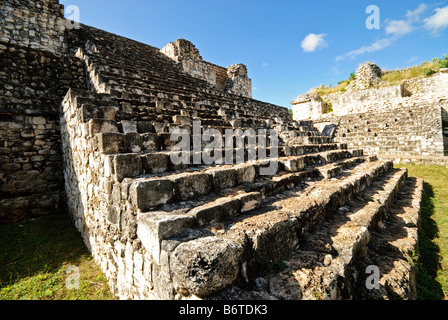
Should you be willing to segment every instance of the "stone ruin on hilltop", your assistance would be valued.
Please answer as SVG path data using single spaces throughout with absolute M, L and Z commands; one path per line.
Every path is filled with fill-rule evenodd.
M 312 121 L 294 121 L 286 108 L 251 99 L 251 83 L 245 66 L 240 64 L 225 68 L 204 61 L 192 43 L 181 39 L 160 49 L 85 25 L 68 29 L 58 0 L 3 0 L 0 22 L 0 221 L 7 223 L 66 209 L 108 281 L 111 291 L 121 299 L 371 299 L 416 299 L 416 268 L 411 262 L 417 249 L 423 180 L 408 178 L 406 169 L 394 169 L 392 161 L 380 159 L 352 143 L 338 141 L 330 134 L 322 134 Z M 426 115 L 412 111 L 421 121 L 439 125 L 437 112 Z M 210 136 L 218 137 L 232 132 L 228 144 L 214 144 L 210 152 Z M 371 268 L 378 271 L 377 288 L 366 286 Z M 393 118 L 394 126 L 411 120 L 403 116 Z M 278 170 L 266 176 L 265 169 L 273 166 Z M 280 260 L 284 268 L 280 270 L 273 268 Z M 226 153 L 225 163 L 215 156 Z

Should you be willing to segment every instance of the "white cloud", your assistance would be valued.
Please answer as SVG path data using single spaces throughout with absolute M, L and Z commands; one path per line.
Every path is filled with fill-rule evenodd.
M 442 30 L 448 27 L 448 6 L 441 8 L 437 8 L 435 9 L 436 13 L 432 16 L 426 19 L 424 19 L 425 24 L 425 28 L 430 30 L 434 32 L 437 32 Z
M 408 20 L 416 21 L 419 21 L 420 19 L 420 15 L 425 12 L 428 8 L 428 6 L 424 3 L 423 3 L 419 5 L 416 10 L 412 11 L 407 10 L 406 17 Z
M 266 68 L 270 65 L 266 62 L 262 62 L 262 67 L 264 68 Z
M 343 55 L 338 56 L 335 61 L 341 61 L 346 59 L 351 60 L 362 54 L 374 52 L 382 50 L 392 45 L 395 40 L 395 38 L 386 38 L 378 40 L 370 45 L 361 47 L 361 48 L 351 51 Z
M 413 24 L 412 26 L 412 21 L 408 20 L 390 20 L 386 22 L 387 24 L 385 31 L 386 29 L 386 34 L 391 34 L 397 36 L 402 36 L 412 32 L 414 29 Z
M 390 37 L 378 40 L 371 44 L 349 52 L 343 55 L 336 57 L 336 61 L 356 58 L 359 55 L 366 53 L 370 53 L 382 50 L 392 45 L 401 37 L 411 33 L 421 26 L 422 22 L 420 18 L 423 13 L 428 10 L 428 5 L 422 3 L 413 11 L 408 10 L 403 19 L 397 20 L 386 20 L 385 34 Z M 442 9 L 436 9 L 437 13 L 433 17 L 423 20 L 428 24 L 432 24 L 432 29 L 443 28 L 448 26 L 448 6 Z M 434 18 L 434 21 L 426 21 Z
M 326 34 L 318 34 L 310 33 L 310 34 L 306 36 L 303 40 L 301 44 L 301 46 L 304 52 L 313 52 L 318 49 L 320 48 L 327 47 L 328 43 L 323 39 L 328 35 Z

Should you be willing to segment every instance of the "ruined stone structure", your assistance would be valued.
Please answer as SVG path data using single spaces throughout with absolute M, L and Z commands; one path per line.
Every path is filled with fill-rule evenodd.
M 227 68 L 225 82 L 223 69 L 215 79 L 209 63 L 202 64 L 199 52 L 187 41 L 179 41 L 163 50 L 84 25 L 77 29 L 63 29 L 61 8 L 57 0 L 33 1 L 2 1 L 1 20 L 10 24 L 0 41 L 0 165 L 0 209 L 2 222 L 12 221 L 59 206 L 64 192 L 70 215 L 109 282 L 110 289 L 121 299 L 387 299 L 395 298 L 416 299 L 416 271 L 411 259 L 417 250 L 422 180 L 407 179 L 407 170 L 395 170 L 391 161 L 383 160 L 321 134 L 310 121 L 293 121 L 287 109 L 247 97 L 247 70 L 242 64 Z M 39 41 L 27 42 L 30 32 L 21 34 L 29 16 L 59 21 L 57 31 L 37 18 L 27 25 Z M 221 133 L 231 131 L 240 144 L 213 145 L 213 155 L 207 147 Z M 370 291 L 366 286 L 366 269 L 378 267 L 380 289 Z M 271 268 L 281 260 L 286 267 L 280 271 Z M 226 163 L 218 161 L 220 151 L 225 151 Z M 274 165 L 277 170 L 267 176 L 264 171 Z M 63 34 L 59 42 L 45 41 Z M 179 141 L 188 147 L 180 154 Z M 259 143 L 255 149 L 250 148 L 252 139 Z M 172 161 L 182 155 L 184 162 Z
M 160 50 L 170 58 L 179 63 L 185 71 L 194 77 L 205 80 L 210 84 L 226 92 L 240 95 L 245 97 L 252 98 L 252 84 L 251 79 L 248 78 L 248 74 L 246 66 L 242 64 L 237 64 L 224 68 L 203 60 L 198 50 L 190 41 L 184 39 L 180 39 L 170 43 Z
M 447 120 L 448 100 L 448 70 L 442 69 L 440 73 L 428 78 L 419 78 L 403 81 L 402 85 L 388 86 L 382 85 L 380 76 L 382 72 L 379 67 L 371 63 L 360 64 L 354 81 L 350 83 L 345 92 L 332 93 L 324 96 L 306 94 L 298 97 L 293 103 L 294 119 L 299 120 L 312 119 L 314 124 L 319 130 L 323 130 L 326 126 L 335 126 L 333 134 L 338 142 L 347 143 L 350 148 L 363 148 L 367 154 L 379 154 L 384 158 L 390 158 L 398 162 L 411 162 L 446 165 L 447 161 L 443 156 L 448 156 L 448 124 Z

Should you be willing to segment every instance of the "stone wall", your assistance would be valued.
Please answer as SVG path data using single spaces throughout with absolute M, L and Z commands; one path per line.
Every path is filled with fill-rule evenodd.
M 378 102 L 402 97 L 402 89 L 400 84 L 395 86 L 377 88 L 372 88 L 344 93 L 334 93 L 322 96 L 322 100 L 332 105 L 332 108 L 335 115 L 341 116 L 347 114 L 354 113 L 367 112 L 368 107 L 374 105 L 378 105 Z
M 0 44 L 0 223 L 7 223 L 33 216 L 52 213 L 60 209 L 64 202 L 62 163 L 59 122 L 59 105 L 69 87 L 78 88 L 86 87 L 84 66 L 78 59 L 65 55 L 60 55 L 52 52 L 55 48 L 51 42 L 45 51 L 39 46 L 46 44 L 45 40 L 34 50 L 34 45 L 19 41 L 14 45 L 12 40 L 4 42 L 2 37 Z M 13 1 L 8 10 L 12 8 L 18 12 L 17 17 L 24 12 L 32 12 Z M 41 9 L 58 10 L 54 2 L 43 2 Z M 18 25 L 24 22 L 18 21 Z
M 389 156 L 441 156 L 448 155 L 448 145 L 444 139 L 442 127 L 442 111 L 447 108 L 448 102 L 439 102 L 441 103 L 426 104 L 380 112 L 356 114 L 337 117 L 333 117 L 314 121 L 314 123 L 321 131 L 326 125 L 333 124 L 337 126 L 335 137 L 338 142 L 347 143 L 349 148 L 363 148 L 367 154 L 379 154 Z
M 440 96 L 444 96 L 444 97 L 448 98 L 448 70 L 444 70 L 444 71 L 434 75 L 431 77 L 418 80 L 418 94 L 423 95 L 431 95 L 436 93 Z
M 318 119 L 328 110 L 329 106 L 322 99 L 319 95 L 315 94 L 306 94 L 298 97 L 293 103 L 293 119 L 297 121 L 303 120 L 307 120 L 312 119 L 310 120 Z
M 381 71 L 378 66 L 368 63 L 361 65 L 356 74 L 356 78 L 347 86 L 345 90 L 320 96 L 320 100 L 313 97 L 312 104 L 309 104 L 309 94 L 301 95 L 292 102 L 294 115 L 297 121 L 303 120 L 324 118 L 330 116 L 341 116 L 358 113 L 385 111 L 392 109 L 404 107 L 411 107 L 417 104 L 437 102 L 441 100 L 448 99 L 448 70 L 441 69 L 441 72 L 430 77 L 422 78 L 415 78 L 402 81 L 400 85 L 389 85 L 385 82 L 382 82 L 379 76 Z M 325 104 L 332 107 L 326 109 Z
M 224 68 L 203 60 L 197 48 L 190 41 L 183 39 L 179 39 L 170 43 L 160 50 L 161 52 L 181 65 L 184 71 L 196 78 L 204 80 L 210 84 L 226 92 L 250 98 L 252 98 L 252 84 L 251 79 L 249 79 L 246 66 L 242 64 L 237 64 Z
M 67 47 L 65 41 L 66 21 L 63 16 L 63 6 L 59 4 L 59 0 L 43 0 L 39 1 L 27 0 L 5 0 L 1 2 L 0 15 L 0 41 L 4 43 L 14 44 L 56 53 L 62 53 L 66 51 Z

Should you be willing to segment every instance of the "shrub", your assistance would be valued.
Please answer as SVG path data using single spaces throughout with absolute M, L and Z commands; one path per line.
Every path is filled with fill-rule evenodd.
M 437 72 L 430 68 L 424 68 L 423 71 L 424 75 L 427 76 L 427 77 L 432 75 L 436 73 Z
M 446 57 L 445 60 L 439 60 L 438 63 L 440 68 L 448 68 L 448 56 L 444 56 Z

